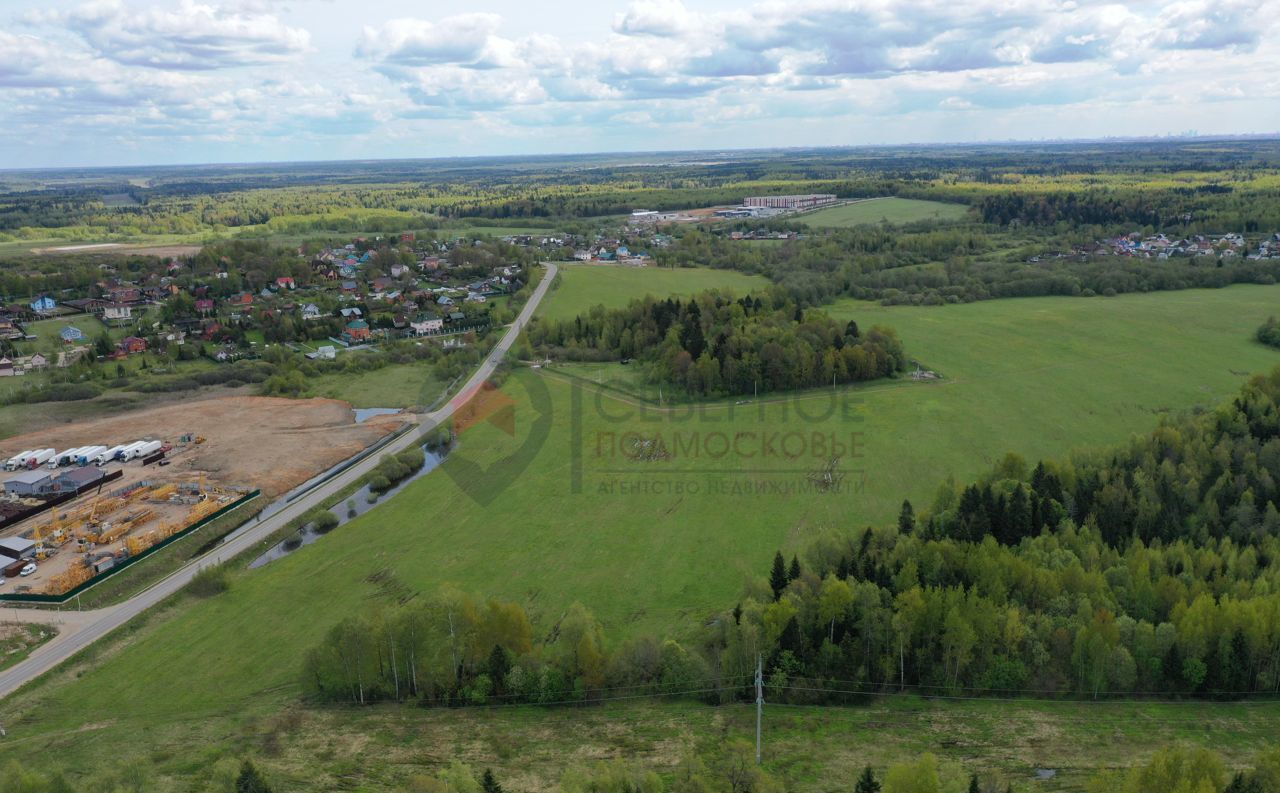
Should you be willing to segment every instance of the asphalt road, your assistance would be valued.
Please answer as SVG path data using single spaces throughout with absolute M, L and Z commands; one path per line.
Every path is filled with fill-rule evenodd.
M 179 591 L 202 569 L 225 562 L 252 547 L 276 531 L 371 471 L 384 454 L 398 452 L 419 443 L 424 436 L 448 420 L 495 371 L 545 295 L 559 268 L 548 262 L 542 280 L 506 333 L 453 399 L 444 406 L 421 417 L 417 431 L 407 432 L 386 446 L 381 453 L 372 455 L 318 486 L 234 538 L 196 559 L 132 598 L 117 605 L 85 611 L 54 611 L 5 607 L 0 610 L 0 619 L 58 625 L 59 634 L 35 650 L 23 661 L 0 673 L 0 697 L 5 697 L 143 612 Z

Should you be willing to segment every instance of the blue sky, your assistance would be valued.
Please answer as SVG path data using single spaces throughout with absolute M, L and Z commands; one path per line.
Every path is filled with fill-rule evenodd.
M 1154 0 L 1150 2 L 1089 2 L 1085 0 L 832 0 L 565 2 L 534 0 L 457 3 L 393 0 L 0 0 L 0 168 L 869 144 L 1150 135 L 1268 133 L 1280 130 L 1280 0 Z

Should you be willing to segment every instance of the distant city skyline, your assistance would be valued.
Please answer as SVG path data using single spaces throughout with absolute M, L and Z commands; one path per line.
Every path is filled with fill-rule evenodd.
M 1274 133 L 1280 126 L 1280 0 L 1183 0 L 1118 3 L 1024 0 L 970 2 L 831 0 L 745 2 L 658 0 L 593 4 L 483 0 L 456 14 L 457 4 L 405 0 L 9 0 L 0 11 L 0 168 L 307 161 L 1071 139 Z

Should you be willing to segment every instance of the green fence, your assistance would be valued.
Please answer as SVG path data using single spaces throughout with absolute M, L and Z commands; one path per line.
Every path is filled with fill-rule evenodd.
M 61 604 L 117 573 L 146 558 L 150 555 L 187 536 L 200 528 L 225 515 L 260 495 L 260 490 L 254 490 L 193 524 L 140 553 L 118 562 L 111 569 L 93 577 L 65 593 L 56 595 L 44 594 L 0 594 L 0 601 L 18 603 Z

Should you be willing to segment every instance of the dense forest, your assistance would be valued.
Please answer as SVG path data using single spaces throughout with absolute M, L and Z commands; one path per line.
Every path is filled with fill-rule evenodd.
M 523 607 L 446 591 L 387 613 L 344 620 L 308 656 L 303 677 L 308 693 L 323 700 L 366 702 L 395 698 L 439 704 L 591 701 L 618 689 L 723 702 L 752 697 L 749 682 L 759 653 L 765 658 L 768 694 L 773 701 L 800 703 L 855 702 L 869 695 L 898 691 L 991 696 L 1087 697 L 1280 695 L 1280 515 L 1275 507 L 1280 470 L 1280 373 L 1252 378 L 1234 401 L 1214 411 L 1167 423 L 1129 446 L 1032 468 L 1011 454 L 985 478 L 965 487 L 943 482 L 933 507 L 919 514 L 905 501 L 898 524 L 825 535 L 788 563 L 780 553 L 732 609 L 703 621 L 682 640 L 642 637 L 612 644 L 588 609 L 576 604 L 549 630 L 535 631 Z
M 763 294 L 736 299 L 712 290 L 687 300 L 646 297 L 622 309 L 607 310 L 600 306 L 569 321 L 540 320 L 529 327 L 529 341 L 539 354 L 572 360 L 635 360 L 650 382 L 674 386 L 693 396 L 764 393 L 870 380 L 894 375 L 904 369 L 906 361 L 901 344 L 892 330 L 875 326 L 863 333 L 855 321 L 841 325 L 818 309 L 805 310 L 777 289 Z
M 1085 227 L 1062 233 L 1031 233 L 1019 238 L 974 225 L 953 224 L 943 226 L 923 225 L 892 228 L 866 227 L 810 233 L 779 245 L 753 245 L 691 227 L 679 233 L 673 245 L 656 253 L 660 264 L 677 267 L 703 265 L 765 275 L 806 305 L 818 305 L 843 296 L 895 304 L 934 305 L 1009 297 L 1114 295 L 1122 293 L 1222 287 L 1237 283 L 1275 283 L 1280 277 L 1280 260 L 1204 257 L 1159 260 L 1124 257 L 1046 256 L 1050 252 L 1069 251 L 1072 245 L 1092 243 L 1104 235 L 1101 227 Z

